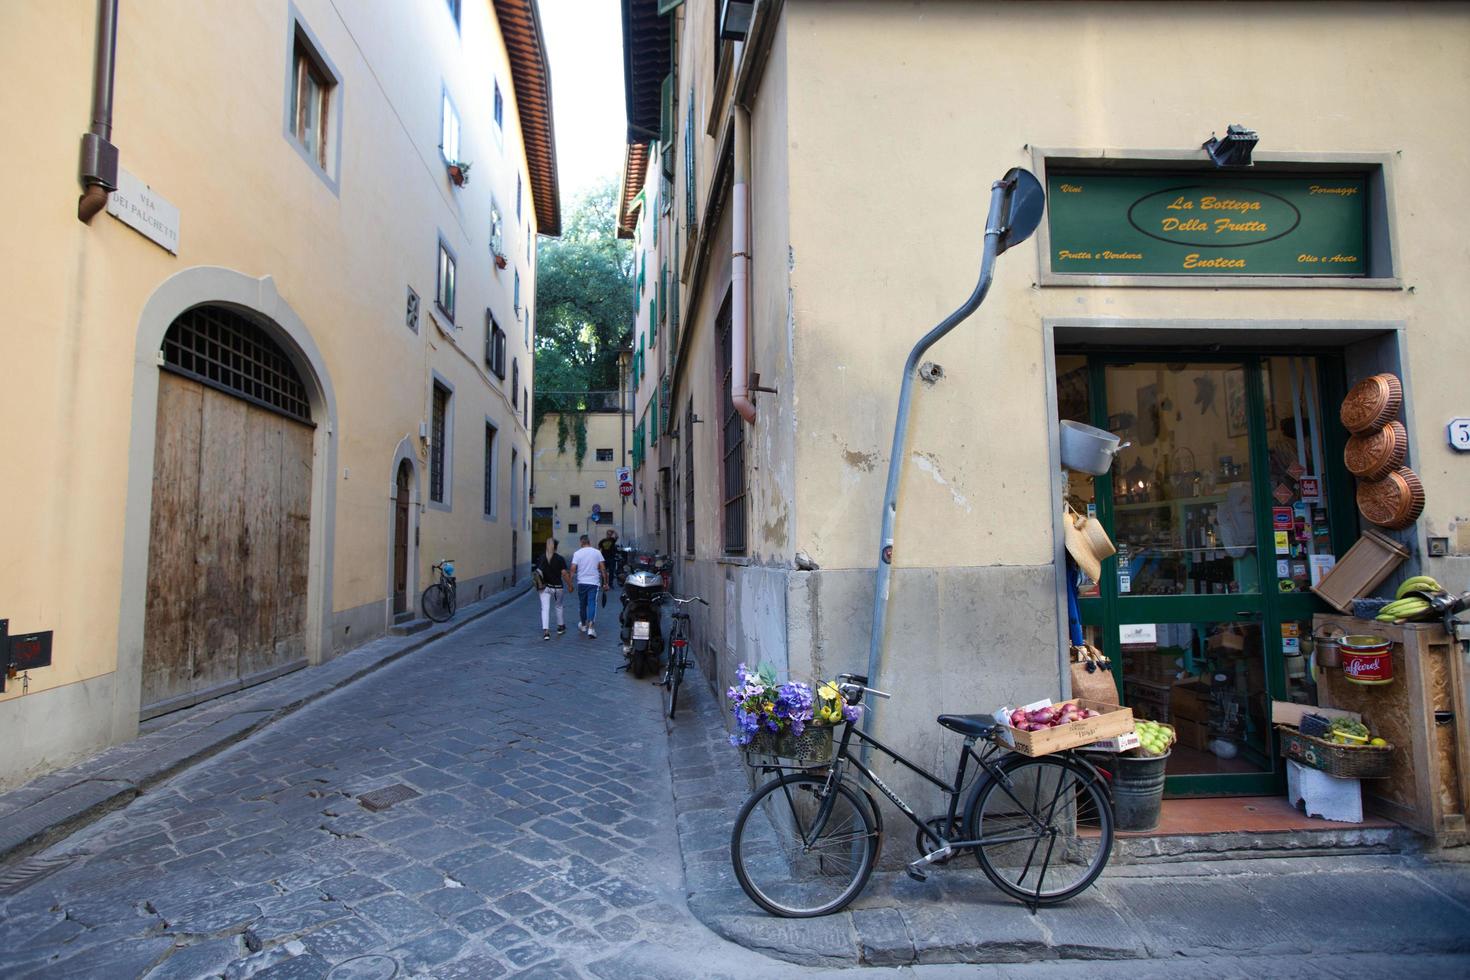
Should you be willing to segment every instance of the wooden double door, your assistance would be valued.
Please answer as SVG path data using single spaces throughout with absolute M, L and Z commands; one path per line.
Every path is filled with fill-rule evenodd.
M 309 533 L 313 444 L 313 427 L 176 373 L 160 371 L 142 680 L 142 715 L 147 718 L 269 678 L 305 663 Z

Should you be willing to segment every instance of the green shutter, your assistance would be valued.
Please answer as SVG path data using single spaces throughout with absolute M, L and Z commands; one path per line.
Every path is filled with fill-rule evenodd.
M 695 118 L 693 92 L 691 88 L 685 130 L 684 152 L 685 160 L 686 205 L 686 232 L 692 235 L 696 227 L 695 139 Z
M 668 14 L 682 4 L 684 0 L 658 0 L 657 14 L 662 15 Z
M 657 386 L 653 392 L 650 416 L 651 444 L 656 444 L 659 438 L 659 414 L 660 394 Z
M 672 72 L 664 77 L 661 90 L 660 149 L 665 155 L 671 149 L 674 136 L 675 127 L 674 112 L 674 94 L 675 78 Z

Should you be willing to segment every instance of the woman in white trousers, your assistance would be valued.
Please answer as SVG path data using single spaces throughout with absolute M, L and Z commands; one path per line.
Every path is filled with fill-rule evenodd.
M 539 557 L 534 567 L 536 583 L 539 595 L 543 640 L 550 640 L 550 612 L 554 604 L 558 635 L 564 634 L 564 587 L 570 584 L 569 567 L 564 557 L 557 552 L 558 540 L 548 537 L 544 552 Z

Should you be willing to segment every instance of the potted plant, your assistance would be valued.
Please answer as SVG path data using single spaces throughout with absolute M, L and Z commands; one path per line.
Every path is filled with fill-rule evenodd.
M 466 161 L 451 160 L 446 163 L 450 179 L 457 186 L 462 187 L 468 183 L 469 174 L 472 164 Z
M 495 266 L 500 269 L 503 269 L 507 267 L 507 260 L 506 256 L 498 252 L 493 253 Z
M 820 684 L 815 693 L 809 685 L 799 681 L 777 682 L 775 669 L 768 663 L 753 671 L 742 662 L 737 668 L 735 682 L 726 692 L 736 723 L 736 732 L 730 736 L 730 742 L 752 754 L 794 759 L 814 764 L 827 761 L 831 757 L 833 727 L 839 722 L 856 720 L 860 708 L 846 704 L 833 682 Z

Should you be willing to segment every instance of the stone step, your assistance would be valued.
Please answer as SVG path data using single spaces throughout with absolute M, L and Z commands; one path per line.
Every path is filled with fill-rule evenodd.
M 389 628 L 389 634 L 396 636 L 406 636 L 415 634 L 430 628 L 435 624 L 427 618 L 419 618 L 397 623 Z
M 1422 840 L 1411 831 L 1401 827 L 1371 826 L 1314 830 L 1252 831 L 1233 831 L 1193 834 L 1153 835 L 1119 835 L 1115 840 L 1112 864 L 1140 864 L 1278 857 L 1312 857 L 1347 854 L 1395 854 L 1422 850 Z

